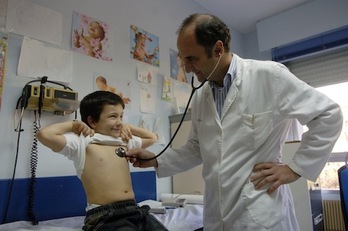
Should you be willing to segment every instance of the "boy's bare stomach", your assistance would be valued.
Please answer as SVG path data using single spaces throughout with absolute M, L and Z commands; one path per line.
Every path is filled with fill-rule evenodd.
M 94 144 L 87 145 L 85 166 L 81 178 L 85 191 L 88 203 L 102 205 L 114 202 L 134 199 L 134 194 L 130 175 L 129 164 L 126 159 L 118 156 L 115 153 L 116 146 L 110 146 Z

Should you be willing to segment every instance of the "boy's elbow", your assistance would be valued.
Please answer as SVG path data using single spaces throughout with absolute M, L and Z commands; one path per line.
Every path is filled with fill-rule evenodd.
M 50 148 L 51 148 L 49 144 L 50 142 L 49 137 L 46 133 L 41 130 L 39 130 L 36 134 L 36 136 L 37 140 L 38 140 L 44 145 Z
M 36 133 L 36 138 L 45 146 L 49 148 L 54 152 L 58 152 L 62 150 L 63 149 L 62 146 L 59 141 L 54 139 L 54 135 L 50 134 L 47 134 L 44 130 L 43 128 Z
M 44 130 L 46 129 L 44 128 L 40 129 L 36 134 L 36 137 L 39 141 L 45 145 L 46 145 L 47 141 L 48 143 L 52 137 L 52 134 L 50 134 Z
M 39 130 L 36 134 L 36 138 L 41 142 L 43 142 L 44 138 L 44 133 L 41 131 L 43 130 Z

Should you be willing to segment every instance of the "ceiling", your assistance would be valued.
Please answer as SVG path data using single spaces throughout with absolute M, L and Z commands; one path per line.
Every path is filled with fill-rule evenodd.
M 217 16 L 224 21 L 224 22 L 240 32 L 246 34 L 256 30 L 256 23 L 259 21 L 278 14 L 298 6 L 314 0 L 193 0 L 197 3 L 208 10 L 208 11 Z

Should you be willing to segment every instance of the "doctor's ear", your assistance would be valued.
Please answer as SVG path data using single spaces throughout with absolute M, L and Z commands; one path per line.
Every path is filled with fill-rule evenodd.
M 218 40 L 215 45 L 214 51 L 215 55 L 220 56 L 222 55 L 223 51 L 223 42 L 220 40 Z

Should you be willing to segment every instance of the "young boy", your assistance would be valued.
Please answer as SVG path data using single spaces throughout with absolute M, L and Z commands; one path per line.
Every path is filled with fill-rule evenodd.
M 149 207 L 147 206 L 140 207 L 135 203 L 130 174 L 129 165 L 126 159 L 119 157 L 114 153 L 117 148 L 122 147 L 126 150 L 129 148 L 145 148 L 153 144 L 157 139 L 156 135 L 142 128 L 122 123 L 124 106 L 123 100 L 117 95 L 113 93 L 105 91 L 96 91 L 84 97 L 80 104 L 81 121 L 71 121 L 54 124 L 47 127 L 43 128 L 37 133 L 37 137 L 40 142 L 54 151 L 64 155 L 74 162 L 77 174 L 83 185 L 87 199 L 87 203 L 85 223 L 83 227 L 84 231 L 97 230 L 167 230 L 164 226 L 148 213 Z

